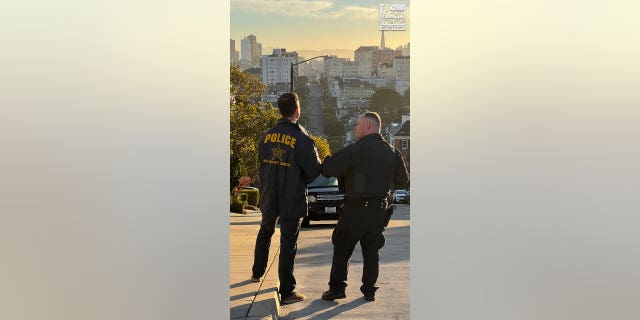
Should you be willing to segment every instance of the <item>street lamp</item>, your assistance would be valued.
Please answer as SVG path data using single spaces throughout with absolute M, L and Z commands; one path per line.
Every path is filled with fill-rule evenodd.
M 329 56 L 325 55 L 320 55 L 322 56 L 318 56 L 308 59 L 296 63 L 292 63 L 290 67 L 290 92 L 293 92 L 294 90 L 294 66 L 317 58 L 329 58 Z

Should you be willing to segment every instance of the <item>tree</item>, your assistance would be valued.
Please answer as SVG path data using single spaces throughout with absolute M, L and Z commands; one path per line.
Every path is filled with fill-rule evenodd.
M 344 127 L 342 123 L 336 118 L 337 100 L 335 97 L 330 97 L 323 105 L 323 131 L 329 136 L 341 136 L 344 132 Z
M 383 124 L 387 125 L 391 122 L 401 122 L 401 116 L 409 112 L 409 106 L 404 104 L 403 97 L 396 91 L 392 89 L 384 88 L 375 91 L 375 92 L 371 97 L 371 103 L 372 111 L 379 113 L 382 118 Z
M 230 82 L 231 80 L 230 95 L 230 169 L 232 188 L 240 176 L 248 176 L 256 179 L 259 166 L 258 159 L 258 141 L 263 134 L 276 123 L 280 116 L 279 112 L 269 104 L 261 102 L 261 97 L 267 88 L 258 77 L 241 71 L 238 66 L 231 66 Z
M 403 96 L 403 102 L 404 106 L 410 106 L 410 89 L 408 88 L 405 92 Z
M 320 160 L 324 162 L 325 157 L 331 155 L 331 149 L 328 142 L 325 138 L 311 134 L 308 135 L 314 140 L 314 141 Z
M 301 111 L 302 116 L 299 120 L 299 123 L 306 124 L 308 119 L 308 104 L 309 88 L 307 87 L 308 79 L 306 76 L 300 76 L 296 78 L 294 92 L 298 95 Z

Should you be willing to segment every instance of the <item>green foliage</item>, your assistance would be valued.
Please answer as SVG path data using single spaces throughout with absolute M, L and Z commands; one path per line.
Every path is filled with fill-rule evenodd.
M 371 98 L 371 111 L 374 111 L 380 114 L 383 124 L 387 125 L 391 122 L 400 122 L 403 114 L 409 113 L 409 107 L 405 103 L 403 98 L 396 90 L 385 88 L 383 88 L 375 91 Z
M 320 161 L 324 161 L 325 157 L 331 155 L 331 150 L 330 146 L 328 142 L 325 138 L 311 134 L 309 136 L 313 139 L 319 155 Z
M 342 141 L 342 137 L 340 136 L 332 136 L 327 139 L 331 150 L 335 150 L 335 153 L 343 148 Z
M 336 98 L 327 99 L 323 105 L 323 129 L 325 133 L 329 136 L 341 136 L 345 133 L 344 130 L 344 125 L 337 119 L 336 114 L 337 103 Z
M 266 91 L 266 87 L 257 76 L 243 72 L 236 66 L 231 66 L 230 107 L 230 145 L 232 188 L 236 186 L 233 181 L 234 177 L 243 176 L 256 177 L 259 168 L 258 157 L 258 141 L 263 134 L 276 123 L 281 116 L 277 109 L 268 104 L 261 101 L 262 94 Z
M 239 181 L 242 175 L 240 171 L 241 171 L 240 165 L 240 161 L 237 157 L 232 155 L 230 158 L 230 191 L 234 189 L 239 183 Z
M 410 89 L 407 89 L 402 97 L 403 99 L 403 105 L 406 106 L 410 106 Z
M 236 213 L 243 213 L 244 208 L 246 204 L 246 201 L 243 201 L 239 199 L 239 198 L 232 195 L 230 197 L 230 211 Z
M 245 190 L 241 190 L 241 194 L 246 194 L 247 198 L 247 204 L 254 206 L 258 206 L 259 204 L 260 195 L 259 190 L 251 190 L 243 189 Z

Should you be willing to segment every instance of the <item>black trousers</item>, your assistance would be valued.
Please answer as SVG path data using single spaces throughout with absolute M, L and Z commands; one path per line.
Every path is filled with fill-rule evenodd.
M 379 273 L 379 250 L 384 246 L 385 240 L 383 235 L 386 219 L 385 209 L 387 205 L 386 201 L 369 202 L 365 207 L 362 202 L 351 202 L 347 201 L 344 206 L 342 214 L 333 232 L 332 239 L 334 250 L 329 285 L 331 291 L 338 294 L 345 292 L 349 261 L 357 242 L 360 242 L 363 258 L 363 270 L 361 292 L 367 296 L 375 295 L 377 288 L 376 283 Z
M 280 218 L 280 244 L 279 265 L 278 272 L 280 284 L 280 293 L 284 298 L 295 290 L 296 281 L 294 275 L 294 262 L 297 250 L 297 242 L 300 226 L 301 218 Z M 275 231 L 275 227 L 278 216 L 262 214 L 262 219 L 261 226 L 257 236 L 254 254 L 254 263 L 252 269 L 253 277 L 260 277 L 264 275 L 266 271 L 269 255 L 269 251 L 272 236 Z

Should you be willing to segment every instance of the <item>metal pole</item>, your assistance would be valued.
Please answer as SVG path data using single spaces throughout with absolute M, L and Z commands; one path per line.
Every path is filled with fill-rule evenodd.
M 323 55 L 322 56 L 318 56 L 308 59 L 296 63 L 292 63 L 290 67 L 290 92 L 294 92 L 294 66 L 317 58 L 329 58 L 329 56 Z
M 292 62 L 290 69 L 290 92 L 294 92 L 294 69 L 293 69 L 295 64 L 293 63 Z

